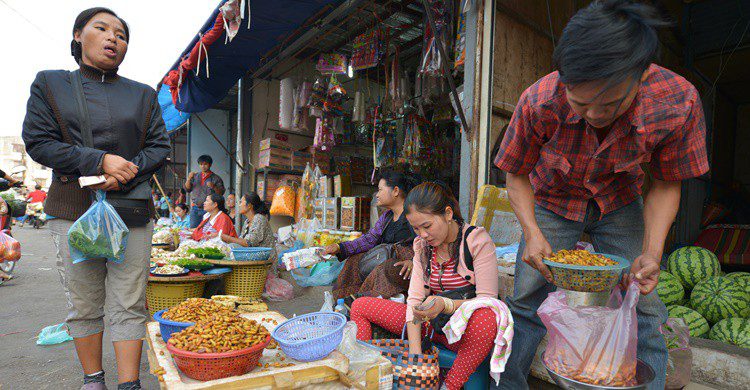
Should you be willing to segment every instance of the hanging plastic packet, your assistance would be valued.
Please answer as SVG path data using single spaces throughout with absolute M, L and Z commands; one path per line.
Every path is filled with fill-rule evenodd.
M 68 240 L 71 258 L 74 264 L 87 260 L 101 258 L 119 263 L 124 260 L 129 230 L 112 205 L 106 201 L 105 191 L 98 190 L 95 194 L 95 201 L 85 213 L 73 223 L 68 232 Z
M 333 53 L 326 54 L 321 54 L 318 61 L 316 68 L 320 73 L 325 74 L 343 74 L 347 72 L 347 63 L 346 58 L 343 54 Z

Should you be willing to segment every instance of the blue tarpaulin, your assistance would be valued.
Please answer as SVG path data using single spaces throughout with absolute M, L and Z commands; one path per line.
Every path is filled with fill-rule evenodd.
M 200 75 L 196 76 L 196 71 L 188 71 L 179 92 L 180 97 L 177 102 L 173 102 L 167 85 L 160 86 L 159 99 L 168 130 L 174 130 L 187 120 L 189 113 L 197 113 L 207 110 L 224 98 L 231 87 L 245 74 L 258 66 L 262 56 L 281 42 L 287 34 L 297 29 L 309 18 L 329 5 L 335 6 L 344 0 L 278 0 L 270 1 L 246 0 L 251 11 L 250 28 L 247 28 L 247 18 L 242 20 L 238 33 L 231 42 L 225 43 L 225 32 L 211 45 L 207 47 L 210 72 L 206 72 L 204 63 L 201 63 Z M 227 0 L 222 0 L 204 25 L 199 29 L 202 35 L 213 27 L 221 5 Z M 199 38 L 197 34 L 168 72 L 177 69 L 183 57 L 190 53 Z

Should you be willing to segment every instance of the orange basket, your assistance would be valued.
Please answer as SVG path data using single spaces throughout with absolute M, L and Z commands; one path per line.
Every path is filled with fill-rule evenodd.
M 168 343 L 166 345 L 174 360 L 178 368 L 189 378 L 201 381 L 206 381 L 241 375 L 245 374 L 256 368 L 263 351 L 270 342 L 271 336 L 269 334 L 264 342 L 242 350 L 220 353 L 198 353 L 181 350 L 174 347 Z

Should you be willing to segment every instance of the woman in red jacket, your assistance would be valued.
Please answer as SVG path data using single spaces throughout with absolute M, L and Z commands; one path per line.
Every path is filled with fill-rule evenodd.
M 218 232 L 234 237 L 238 237 L 233 223 L 231 219 L 227 214 L 225 206 L 225 201 L 221 195 L 215 193 L 208 195 L 202 207 L 206 211 L 202 221 L 194 231 L 191 238 L 197 241 L 205 238 L 214 237 Z

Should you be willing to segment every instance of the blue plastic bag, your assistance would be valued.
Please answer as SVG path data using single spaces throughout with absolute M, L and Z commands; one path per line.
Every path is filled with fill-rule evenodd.
M 102 258 L 119 263 L 124 260 L 129 230 L 112 205 L 106 201 L 105 191 L 96 191 L 96 199 L 89 209 L 77 220 L 73 223 L 68 232 L 68 240 L 72 262 L 75 264 L 89 259 Z
M 73 340 L 73 339 L 64 328 L 65 323 L 60 323 L 62 324 L 48 326 L 43 329 L 38 336 L 36 344 L 39 345 L 54 345 Z
M 298 285 L 302 287 L 323 286 L 332 284 L 337 278 L 343 267 L 345 262 L 340 262 L 336 260 L 331 261 L 324 261 L 316 264 L 310 268 L 303 268 L 293 269 L 291 273 Z

